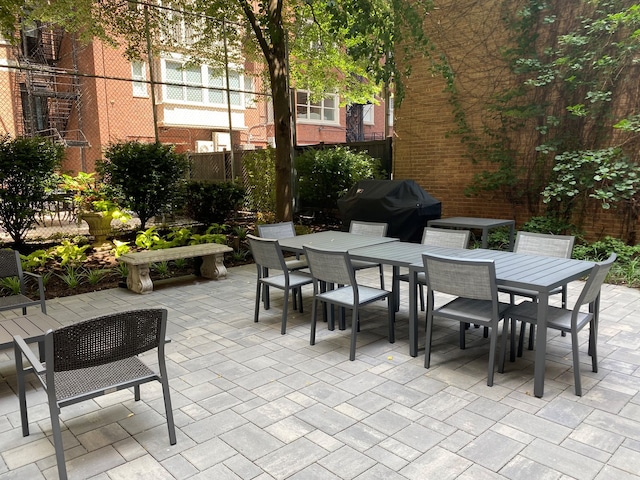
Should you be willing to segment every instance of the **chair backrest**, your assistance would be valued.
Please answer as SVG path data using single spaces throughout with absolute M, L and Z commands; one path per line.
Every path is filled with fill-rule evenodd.
M 422 254 L 427 284 L 431 290 L 466 298 L 484 300 L 492 300 L 497 302 L 498 296 L 494 260 L 466 259 L 461 259 L 431 254 Z
M 430 246 L 443 247 L 464 249 L 468 247 L 471 232 L 468 230 L 458 230 L 441 228 L 425 227 L 423 233 L 422 244 Z
M 53 365 L 53 371 L 60 372 L 102 365 L 135 356 L 157 347 L 162 351 L 165 341 L 167 309 L 149 309 L 116 313 L 88 320 L 47 332 L 45 336 L 45 358 L 48 365 Z
M 314 282 L 318 280 L 320 281 L 342 285 L 355 285 L 355 275 L 348 253 L 344 251 L 326 250 L 304 246 L 304 250 L 312 277 L 314 278 Z
M 289 238 L 296 236 L 295 228 L 293 222 L 280 222 L 282 223 L 268 224 L 263 224 L 257 225 L 258 235 L 262 238 L 276 239 Z
M 281 270 L 286 273 L 288 270 L 286 266 L 282 251 L 279 245 L 278 240 L 274 239 L 256 237 L 252 235 L 247 235 L 251 252 L 254 260 L 258 268 L 259 275 L 261 275 L 262 268 Z
M 518 253 L 536 255 L 542 255 L 563 258 L 571 258 L 573 248 L 575 240 L 575 236 L 546 234 L 518 231 L 513 252 Z
M 371 222 L 357 221 L 351 221 L 350 225 L 349 232 L 355 234 L 373 236 L 382 237 L 386 236 L 388 228 L 388 224 L 386 223 Z
M 0 278 L 13 277 L 18 277 L 22 280 L 22 269 L 19 254 L 17 251 L 9 249 L 0 249 Z
M 612 265 L 616 258 L 616 254 L 612 253 L 606 261 L 596 263 L 592 269 L 580 295 L 574 307 L 574 311 L 578 310 L 583 305 L 591 303 L 596 300 L 600 292 L 601 287 Z

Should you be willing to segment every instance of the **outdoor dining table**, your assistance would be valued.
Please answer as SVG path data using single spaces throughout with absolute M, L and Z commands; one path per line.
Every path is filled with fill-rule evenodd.
M 492 229 L 504 226 L 508 226 L 510 230 L 510 237 L 509 250 L 513 250 L 515 229 L 515 220 L 472 217 L 450 217 L 448 218 L 429 220 L 426 225 L 430 227 L 434 226 L 450 228 L 478 229 L 482 230 L 481 241 L 481 247 L 486 249 L 488 246 L 488 231 Z
M 318 248 L 349 251 L 350 253 L 354 249 L 379 244 L 386 244 L 392 242 L 399 242 L 396 238 L 362 235 L 339 231 L 324 231 L 287 238 L 279 239 L 279 245 L 283 251 L 289 251 L 297 253 L 303 253 L 303 246 L 307 245 Z

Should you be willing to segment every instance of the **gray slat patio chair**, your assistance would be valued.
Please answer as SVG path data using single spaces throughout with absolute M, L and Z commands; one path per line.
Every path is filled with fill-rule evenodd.
M 23 436 L 29 436 L 25 383 L 27 372 L 34 372 L 47 393 L 57 465 L 60 479 L 65 480 L 67 476 L 59 416 L 60 408 L 133 386 L 135 401 L 140 400 L 140 384 L 158 380 L 162 386 L 170 444 L 176 444 L 176 438 L 164 352 L 167 312 L 163 309 L 148 310 L 137 310 L 107 315 L 46 332 L 44 340 L 45 363 L 41 363 L 21 337 L 14 337 L 18 390 Z M 158 373 L 148 367 L 137 355 L 157 348 Z M 23 357 L 32 365 L 24 368 Z
M 257 268 L 256 296 L 254 322 L 258 322 L 259 318 L 260 298 L 260 292 L 263 291 L 265 310 L 270 308 L 269 296 L 263 287 L 267 286 L 277 288 L 284 291 L 284 299 L 283 304 L 281 334 L 285 335 L 288 309 L 289 292 L 292 291 L 294 296 L 299 295 L 299 311 L 303 313 L 302 286 L 313 283 L 310 275 L 296 271 L 288 271 L 278 240 L 262 238 L 248 235 L 250 249 Z M 273 276 L 267 275 L 268 270 L 277 270 L 283 273 Z
M 8 249 L 2 249 L 0 252 L 0 279 L 14 277 L 18 279 L 20 287 L 20 293 L 14 293 L 4 296 L 0 296 L 0 311 L 17 309 L 21 307 L 24 316 L 27 312 L 27 307 L 32 306 L 39 305 L 43 313 L 46 314 L 46 309 L 44 287 L 42 276 L 29 272 L 23 271 L 21 264 L 19 253 L 16 251 Z M 26 296 L 26 280 L 29 278 L 35 279 L 38 284 L 39 296 L 39 300 L 34 300 Z
M 547 313 L 547 328 L 555 329 L 570 334 L 571 338 L 574 375 L 575 392 L 578 397 L 582 395 L 580 372 L 578 332 L 589 324 L 589 335 L 588 352 L 591 357 L 593 373 L 598 371 L 597 358 L 597 347 L 599 304 L 601 287 L 616 257 L 614 252 L 607 260 L 595 264 L 573 308 L 548 306 Z M 510 308 L 505 316 L 512 320 L 516 320 L 533 325 L 537 324 L 538 312 L 537 302 L 525 301 Z M 511 344 L 513 350 L 515 341 L 512 330 Z M 582 311 L 582 307 L 588 304 L 588 312 Z M 506 353 L 502 351 L 503 358 Z
M 456 230 L 443 228 L 425 227 L 423 233 L 421 244 L 429 246 L 452 248 L 465 249 L 468 247 L 471 233 L 469 230 Z M 425 311 L 424 294 L 423 286 L 427 285 L 424 272 L 419 272 L 417 276 L 417 284 L 420 288 L 420 306 L 422 311 Z M 409 282 L 409 274 L 398 275 L 398 281 Z
M 575 240 L 575 236 L 544 234 L 520 231 L 517 234 L 514 249 L 514 253 L 533 255 L 541 255 L 562 258 L 571 258 L 573 248 Z M 529 290 L 509 287 L 500 287 L 498 291 L 510 294 L 511 304 L 515 304 L 515 295 L 529 298 L 535 302 L 537 298 L 537 293 Z M 567 300 L 567 285 L 552 290 L 551 294 L 561 294 L 562 308 L 566 308 Z M 522 324 L 519 337 L 517 356 L 522 357 L 525 328 Z M 530 324 L 528 350 L 534 349 L 535 325 Z M 515 361 L 515 351 L 510 351 L 510 361 Z M 515 322 L 512 320 L 512 333 L 515 329 Z
M 465 340 L 466 324 L 472 323 L 489 327 L 490 342 L 487 385 L 493 386 L 499 322 L 510 305 L 498 301 L 498 291 L 496 281 L 495 264 L 493 260 L 460 259 L 430 254 L 423 254 L 426 280 L 430 293 L 427 297 L 425 360 L 425 369 L 430 367 L 431 348 L 434 316 L 460 321 L 460 348 L 465 349 Z M 433 294 L 438 292 L 454 295 L 458 297 L 439 308 L 435 308 Z M 503 324 L 503 345 L 505 345 L 508 328 L 508 323 Z M 501 360 L 498 370 L 501 374 L 504 369 L 504 356 Z
M 307 258 L 313 279 L 314 299 L 312 306 L 312 313 L 310 339 L 310 344 L 314 346 L 316 330 L 318 306 L 319 302 L 352 310 L 352 317 L 350 351 L 350 361 L 355 360 L 356 340 L 356 335 L 359 328 L 359 307 L 381 299 L 387 298 L 388 318 L 388 336 L 390 344 L 395 342 L 394 326 L 395 316 L 395 310 L 392 292 L 382 289 L 360 285 L 356 281 L 355 273 L 348 252 L 313 248 L 305 246 L 304 250 Z M 336 289 L 325 290 L 320 283 L 337 285 Z
M 274 239 L 279 240 L 279 239 L 295 237 L 296 233 L 294 223 L 289 221 L 272 224 L 261 224 L 257 225 L 258 235 L 262 238 Z M 285 258 L 285 263 L 289 271 L 301 270 L 309 267 L 304 255 L 296 254 L 296 256 L 291 258 Z M 263 287 L 263 300 L 266 302 L 264 307 L 268 308 L 269 290 L 267 283 Z M 293 308 L 296 309 L 296 295 L 293 298 Z M 264 277 L 268 277 L 268 268 L 264 272 Z
M 381 237 L 385 237 L 387 233 L 388 227 L 387 223 L 356 221 L 355 220 L 350 222 L 349 233 L 355 234 Z M 356 260 L 352 260 L 351 263 L 355 271 L 371 268 L 378 268 L 380 277 L 380 288 L 384 290 L 384 269 L 382 264 L 378 263 Z

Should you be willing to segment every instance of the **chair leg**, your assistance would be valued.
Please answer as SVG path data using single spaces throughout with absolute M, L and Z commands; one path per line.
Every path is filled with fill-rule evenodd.
M 421 311 L 425 311 L 425 304 L 424 293 L 424 289 L 423 285 L 419 285 L 420 304 Z
M 466 347 L 465 334 L 469 324 L 468 324 L 464 322 L 460 322 L 459 344 L 460 348 L 460 349 L 464 350 Z
M 140 390 L 140 385 L 138 384 L 136 385 L 134 385 L 134 399 L 135 401 L 139 401 L 141 397 Z
M 430 358 L 432 337 L 433 321 L 433 316 L 428 312 L 432 311 L 433 305 L 430 299 L 429 304 L 427 308 L 427 316 L 425 334 L 425 359 L 424 364 L 425 368 L 430 368 Z
M 256 323 L 258 322 L 260 303 L 261 289 L 264 296 L 265 291 L 262 287 L 259 281 L 258 283 L 257 283 L 256 294 L 255 306 L 254 317 L 254 322 Z
M 388 305 L 388 312 L 389 334 L 389 343 L 395 343 L 395 303 L 392 293 L 387 297 Z
M 507 344 L 507 337 L 511 338 L 511 341 L 513 345 L 514 339 L 512 335 L 509 335 L 509 327 L 510 319 L 506 318 L 504 320 L 502 332 L 500 351 L 499 350 L 500 360 L 498 367 L 498 373 L 504 373 L 506 352 Z
M 517 355 L 518 357 L 522 357 L 523 353 L 524 335 L 526 326 L 526 322 L 521 322 L 521 326 L 518 343 L 518 348 Z
M 496 326 L 491 328 L 490 337 L 489 362 L 488 360 L 488 374 L 487 385 L 492 387 L 494 382 L 495 364 L 495 359 L 497 343 L 497 330 Z
M 528 349 L 533 351 L 534 347 L 535 331 L 535 326 L 534 324 L 530 324 L 529 333 L 529 338 Z
M 165 408 L 165 414 L 167 419 L 167 423 L 170 442 L 170 445 L 176 445 L 176 438 L 175 425 L 173 415 L 169 386 L 167 378 L 166 373 L 162 375 L 161 385 L 162 384 L 163 393 Z
M 381 289 L 385 290 L 384 283 L 384 268 L 382 264 L 379 264 L 380 280 Z
M 516 358 L 515 336 L 516 328 L 516 324 L 517 322 L 515 318 L 510 318 L 510 347 L 509 351 L 510 355 L 510 362 L 515 362 Z M 507 321 L 507 319 L 504 320 Z
M 315 291 L 312 306 L 311 320 L 310 331 L 310 345 L 315 345 L 316 324 L 317 318 L 317 306 L 318 300 L 315 296 Z
M 589 342 L 589 354 L 591 355 L 592 363 L 592 371 L 597 374 L 598 370 L 597 345 L 597 327 L 594 322 L 594 320 L 590 321 Z
M 352 312 L 352 325 L 351 332 L 350 351 L 350 355 L 349 357 L 350 361 L 354 361 L 355 359 L 356 342 L 357 328 L 358 317 L 359 313 L 357 305 L 354 305 Z
M 64 453 L 64 447 L 62 442 L 62 438 L 59 417 L 59 409 L 58 409 L 54 399 L 49 399 L 49 405 L 52 429 L 53 440 L 55 451 L 59 477 L 60 480 L 67 480 L 67 474 Z
M 288 309 L 289 293 L 289 289 L 284 288 L 284 294 L 282 312 L 282 320 L 281 333 L 283 336 L 286 332 L 286 326 Z M 294 291 L 294 299 L 296 295 Z
M 573 358 L 574 380 L 575 388 L 575 394 L 578 396 L 582 396 L 579 359 L 579 353 L 578 334 L 577 330 L 572 330 L 571 333 L 572 348 Z

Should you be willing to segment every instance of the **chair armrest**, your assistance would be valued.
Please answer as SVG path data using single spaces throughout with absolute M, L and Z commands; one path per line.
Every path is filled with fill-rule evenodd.
M 40 297 L 43 298 L 44 296 L 44 289 L 43 278 L 41 275 L 30 272 L 29 272 L 24 271 L 23 274 L 37 280 L 40 294 Z
M 22 337 L 18 336 L 14 336 L 14 344 L 22 353 L 27 359 L 32 366 L 35 372 L 39 374 L 45 372 L 45 368 L 33 352 L 29 347 Z

